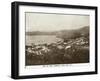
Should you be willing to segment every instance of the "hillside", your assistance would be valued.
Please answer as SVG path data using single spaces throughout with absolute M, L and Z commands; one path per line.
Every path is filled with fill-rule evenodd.
M 71 30 L 63 30 L 50 32 L 38 31 L 30 32 L 26 32 L 26 35 L 55 35 L 60 38 L 67 39 L 71 39 L 83 36 L 89 36 L 89 26 L 86 26 L 79 29 Z
M 70 39 L 77 38 L 82 36 L 85 37 L 89 36 L 89 26 L 85 26 L 87 27 L 83 27 L 79 29 L 73 30 L 63 30 L 56 33 L 57 37 L 59 37 L 65 39 Z

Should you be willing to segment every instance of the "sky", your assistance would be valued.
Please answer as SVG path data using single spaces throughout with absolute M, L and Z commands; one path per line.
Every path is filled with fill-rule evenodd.
M 89 26 L 89 21 L 90 23 L 89 19 L 90 20 L 88 15 L 81 15 L 67 14 L 54 14 L 40 13 L 30 13 L 29 12 L 25 13 L 26 22 L 25 20 L 26 26 L 26 31 L 29 31 L 27 32 L 32 31 L 55 31 L 64 30 L 77 29 L 85 26 Z

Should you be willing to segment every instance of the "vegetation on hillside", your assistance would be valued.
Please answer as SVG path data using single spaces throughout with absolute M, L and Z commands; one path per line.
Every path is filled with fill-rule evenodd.
M 55 42 L 57 43 L 46 44 L 34 45 L 34 44 L 30 46 L 27 46 L 26 44 L 26 65 L 39 65 L 54 64 L 64 64 L 79 63 L 85 63 L 89 62 L 89 27 L 87 27 L 89 26 L 85 27 L 75 30 L 63 30 L 50 33 L 52 32 L 47 33 L 49 32 L 36 32 L 26 33 L 29 35 L 40 35 L 38 34 L 45 35 L 56 35 L 58 37 L 63 39 L 63 41 Z

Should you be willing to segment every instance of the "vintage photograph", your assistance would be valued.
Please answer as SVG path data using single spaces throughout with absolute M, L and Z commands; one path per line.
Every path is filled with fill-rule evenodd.
M 26 59 L 25 60 L 25 64 L 26 66 L 33 65 L 40 65 L 57 64 L 66 64 L 85 63 L 89 63 L 89 36 L 90 20 L 89 15 L 75 14 L 69 14 L 51 13 L 43 13 L 29 12 L 25 12 L 25 55 Z
M 82 5 L 61 4 L 45 3 L 23 2 L 14 1 L 11 5 L 11 56 L 11 77 L 14 79 L 38 78 L 48 77 L 67 76 L 80 75 L 97 74 L 98 72 L 98 63 L 97 59 L 98 55 L 97 53 L 98 47 L 97 49 L 98 41 L 97 42 L 98 34 L 98 17 L 97 13 L 98 11 L 98 7 L 96 6 L 90 6 L 82 4 Z

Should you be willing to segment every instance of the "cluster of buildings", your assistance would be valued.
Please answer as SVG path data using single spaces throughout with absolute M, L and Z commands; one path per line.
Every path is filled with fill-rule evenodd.
M 34 55 L 32 56 L 37 55 L 41 55 L 50 54 L 54 52 L 55 53 L 57 53 L 53 51 L 57 51 L 62 52 L 64 53 L 69 50 L 78 49 L 74 47 L 84 47 L 89 46 L 89 40 L 88 39 L 84 37 L 79 37 L 81 38 L 71 39 L 67 40 L 67 42 L 65 41 L 59 41 L 55 43 L 47 44 L 41 44 L 37 45 L 33 44 L 30 46 L 26 46 L 26 54 L 29 55 Z

